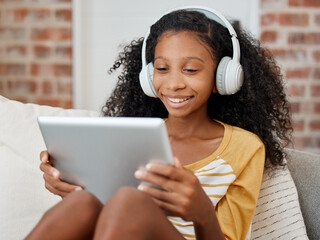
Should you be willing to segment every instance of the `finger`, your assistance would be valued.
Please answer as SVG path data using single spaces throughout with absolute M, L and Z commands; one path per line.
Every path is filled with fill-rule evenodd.
M 183 166 L 180 161 L 177 157 L 174 157 L 174 163 L 177 168 L 183 168 Z
M 146 185 L 142 183 L 138 187 L 138 189 L 142 191 L 147 193 L 154 198 L 158 199 L 159 200 L 168 202 L 176 204 L 178 204 L 178 201 L 177 201 L 179 198 L 178 194 L 171 192 L 166 191 L 162 189 L 158 189 L 154 187 Z
M 176 167 L 172 165 L 154 162 L 151 162 L 146 165 L 146 169 L 151 172 L 174 180 L 182 180 L 182 176 L 181 171 L 183 169 L 176 168 Z
M 182 209 L 177 205 L 167 202 L 165 202 L 155 198 L 153 198 L 153 200 L 157 205 L 158 206 L 162 209 L 171 214 L 169 215 L 172 216 L 177 216 L 182 217 L 181 215 Z
M 49 155 L 47 151 L 42 151 L 40 154 L 40 159 L 42 163 L 47 163 L 49 160 Z
M 153 173 L 149 171 L 141 169 L 140 169 L 135 172 L 135 177 L 140 180 L 143 181 L 156 185 L 168 191 L 178 191 L 181 187 L 177 185 L 180 184 L 181 186 L 181 183 L 163 176 L 156 174 Z
M 165 176 L 167 178 L 181 182 L 185 182 L 189 183 L 194 184 L 196 179 L 195 175 L 189 170 L 184 168 L 178 159 L 177 160 L 178 167 L 172 165 L 153 162 L 151 162 L 146 165 L 146 169 L 149 171 L 159 175 Z
M 40 165 L 40 169 L 41 171 L 50 175 L 56 179 L 59 179 L 61 174 L 60 173 L 58 170 L 49 164 L 47 163 L 43 163 L 43 161 Z
M 56 190 L 57 191 L 65 193 L 69 193 L 76 190 L 81 190 L 83 189 L 81 186 L 75 185 L 70 184 L 57 179 L 47 174 L 44 174 L 43 177 L 46 183 Z
M 68 193 L 59 191 L 50 185 L 49 183 L 45 182 L 45 188 L 49 191 L 55 195 L 58 195 L 62 197 L 65 197 L 67 194 Z

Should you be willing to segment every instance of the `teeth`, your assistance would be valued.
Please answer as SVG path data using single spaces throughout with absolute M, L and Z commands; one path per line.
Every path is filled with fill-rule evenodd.
M 189 99 L 190 98 L 168 98 L 168 100 L 170 100 L 172 102 L 176 103 L 180 103 L 185 101 Z

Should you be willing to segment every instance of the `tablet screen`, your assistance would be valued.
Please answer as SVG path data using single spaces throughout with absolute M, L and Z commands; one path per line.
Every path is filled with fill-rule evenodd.
M 138 186 L 139 182 L 134 176 L 134 172 L 140 167 L 145 166 L 150 160 L 154 160 L 169 164 L 173 164 L 173 159 L 169 141 L 164 121 L 159 118 L 103 117 L 70 117 L 42 116 L 38 118 L 39 126 L 52 162 L 57 169 L 61 172 L 61 179 L 67 182 L 83 186 L 88 191 L 94 194 L 104 203 L 116 190 L 122 186 Z

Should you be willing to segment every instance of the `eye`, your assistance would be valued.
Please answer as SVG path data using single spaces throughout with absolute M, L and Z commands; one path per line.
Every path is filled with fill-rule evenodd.
M 190 68 L 182 70 L 188 73 L 194 73 L 198 71 L 197 69 L 188 69 Z
M 157 67 L 159 68 L 154 68 L 159 72 L 164 72 L 168 71 L 168 68 L 164 67 Z

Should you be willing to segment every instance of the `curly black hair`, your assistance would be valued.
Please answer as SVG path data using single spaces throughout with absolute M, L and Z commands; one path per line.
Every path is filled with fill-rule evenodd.
M 240 91 L 232 95 L 221 95 L 217 93 L 210 96 L 208 107 L 208 113 L 211 118 L 245 129 L 258 135 L 265 145 L 266 149 L 266 168 L 275 168 L 285 165 L 284 161 L 285 155 L 283 148 L 290 143 L 292 130 L 290 108 L 286 97 L 283 80 L 280 70 L 269 51 L 261 47 L 259 42 L 243 30 L 237 22 L 231 22 L 237 34 L 241 50 L 241 56 L 240 60 L 244 73 L 244 81 Z M 122 66 L 123 70 L 118 78 L 118 82 L 113 92 L 102 109 L 104 116 L 153 117 L 168 118 L 168 113 L 162 102 L 157 98 L 149 97 L 143 93 L 139 81 L 139 75 L 142 65 L 141 55 L 143 38 L 130 42 L 119 55 L 116 61 L 109 71 L 110 73 Z M 217 63 L 225 56 L 232 57 L 233 49 L 230 34 L 224 26 L 208 18 L 200 12 L 180 10 L 165 15 L 152 26 L 147 40 L 146 53 L 147 62 L 153 62 L 155 49 L 159 39 L 164 32 L 171 31 L 190 31 L 211 49 Z

